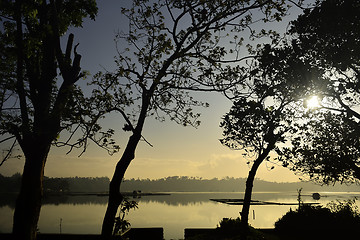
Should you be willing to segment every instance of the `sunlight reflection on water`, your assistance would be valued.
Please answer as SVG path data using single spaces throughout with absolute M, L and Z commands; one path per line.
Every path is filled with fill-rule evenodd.
M 241 206 L 235 205 L 229 205 L 215 202 L 208 200 L 211 198 L 242 198 L 244 193 L 171 193 L 171 195 L 165 196 L 146 196 L 135 200 L 139 201 L 139 209 L 130 212 L 127 217 L 130 221 L 133 227 L 163 227 L 164 231 L 165 239 L 182 239 L 184 235 L 184 228 L 215 228 L 223 217 L 234 218 L 238 217 L 241 210 Z M 62 233 L 80 233 L 99 234 L 101 230 L 101 226 L 106 207 L 107 197 L 89 196 L 79 196 L 75 197 L 65 197 L 47 200 L 42 208 L 39 224 L 40 232 L 47 233 L 60 233 L 60 219 L 62 219 L 61 223 Z M 251 207 L 249 219 L 252 226 L 259 228 L 272 228 L 277 220 L 291 208 L 296 209 L 297 205 L 291 206 L 258 205 Z M 360 193 L 355 192 L 353 193 L 320 193 L 322 196 L 320 200 L 313 200 L 310 193 L 303 193 L 302 201 L 306 202 L 316 202 L 324 205 L 329 202 L 337 199 L 342 200 L 351 199 L 355 197 L 360 197 Z M 253 199 L 266 201 L 290 203 L 297 203 L 297 192 L 289 193 L 253 193 Z M 6 205 L 0 206 L 0 232 L 10 232 L 12 224 L 13 205 Z M 357 204 L 359 207 L 359 200 Z

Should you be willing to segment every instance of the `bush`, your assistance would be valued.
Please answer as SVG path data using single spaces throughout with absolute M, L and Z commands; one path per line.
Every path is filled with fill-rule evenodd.
M 287 213 L 275 223 L 275 228 L 278 233 L 287 235 L 302 236 L 306 236 L 306 239 L 325 239 L 337 239 L 340 235 L 343 239 L 344 236 L 354 236 L 360 233 L 360 214 L 355 204 L 355 200 L 348 200 L 346 201 L 342 201 L 332 202 L 325 207 L 321 206 L 314 206 L 303 204 L 295 211 L 291 210 Z
M 249 225 L 245 226 L 244 225 L 241 221 L 239 217 L 235 219 L 229 218 L 223 218 L 223 219 L 219 224 L 218 230 L 219 232 L 221 237 L 216 238 L 218 239 L 235 240 L 262 240 L 275 239 L 257 230 Z
M 224 218 L 220 221 L 219 225 L 220 225 L 218 229 L 224 234 L 229 235 L 235 235 L 239 234 L 244 231 L 243 226 L 239 217 L 235 219 L 229 218 Z

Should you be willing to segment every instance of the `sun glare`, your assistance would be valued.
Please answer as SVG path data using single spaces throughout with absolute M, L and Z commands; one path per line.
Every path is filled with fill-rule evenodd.
M 317 108 L 320 107 L 320 103 L 318 97 L 319 96 L 312 96 L 305 100 L 306 102 L 306 108 L 311 109 Z

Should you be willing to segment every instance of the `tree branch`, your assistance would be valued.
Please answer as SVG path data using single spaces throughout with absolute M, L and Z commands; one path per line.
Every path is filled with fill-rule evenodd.
M 135 130 L 135 129 L 129 118 L 127 116 L 123 110 L 117 107 L 114 107 L 108 111 L 116 111 L 120 113 L 123 117 L 127 123 L 130 128 L 130 129 L 133 133 Z M 153 145 L 148 141 L 146 139 L 142 134 L 141 136 L 142 140 L 146 142 L 150 147 L 153 147 Z
M 0 140 L 0 143 L 3 143 L 4 142 L 12 139 L 16 137 L 14 136 L 10 136 L 10 137 Z
M 15 13 L 16 27 L 16 45 L 17 57 L 16 78 L 17 78 L 16 87 L 18 92 L 20 103 L 21 115 L 23 127 L 25 135 L 27 135 L 27 131 L 29 130 L 29 119 L 26 100 L 26 92 L 25 94 L 23 75 L 24 71 L 23 66 L 24 68 L 24 57 L 23 48 L 24 50 L 23 41 L 23 34 L 21 18 L 21 1 L 16 1 L 15 4 L 16 9 Z
M 15 139 L 12 145 L 8 151 L 6 155 L 2 160 L 0 163 L 0 167 L 3 165 L 6 160 L 8 160 L 9 156 L 10 157 L 13 150 L 16 144 L 17 140 Z
M 360 120 L 360 114 L 353 110 L 347 105 L 343 102 L 339 94 L 335 92 L 335 97 L 341 106 L 342 107 L 345 109 L 348 114 L 354 116 L 358 119 Z

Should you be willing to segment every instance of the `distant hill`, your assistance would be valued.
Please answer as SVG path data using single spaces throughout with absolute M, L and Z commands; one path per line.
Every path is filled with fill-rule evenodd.
M 196 177 L 178 176 L 172 176 L 153 180 L 149 179 L 127 179 L 123 181 L 121 191 L 126 192 L 138 191 L 147 192 L 243 192 L 245 189 L 246 178 L 232 178 L 228 177 L 221 179 L 214 178 L 212 179 L 204 179 Z M 81 177 L 53 178 L 45 177 L 44 182 L 44 189 L 48 192 L 107 192 L 110 180 L 106 177 Z M 333 186 L 322 186 L 309 182 L 283 183 L 277 183 L 256 179 L 254 183 L 254 192 L 272 192 L 295 191 L 301 188 L 305 191 L 314 192 L 328 191 L 335 192 L 360 192 L 360 186 L 356 184 L 348 185 L 337 184 Z M 20 186 L 21 174 L 16 174 L 10 177 L 5 177 L 0 174 L 0 192 L 17 192 Z

